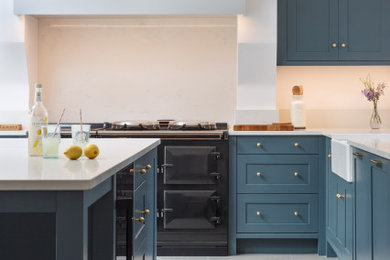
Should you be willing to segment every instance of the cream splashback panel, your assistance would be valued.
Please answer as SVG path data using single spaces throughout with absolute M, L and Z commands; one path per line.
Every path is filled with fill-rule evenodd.
M 39 18 L 38 55 L 38 78 L 44 87 L 44 101 L 49 111 L 51 121 L 55 121 L 63 108 L 68 108 L 63 121 L 79 121 L 78 109 L 83 108 L 86 121 L 93 122 L 134 119 L 155 119 L 162 118 L 211 120 L 233 122 L 236 99 L 237 35 L 236 16 L 140 16 L 129 18 Z

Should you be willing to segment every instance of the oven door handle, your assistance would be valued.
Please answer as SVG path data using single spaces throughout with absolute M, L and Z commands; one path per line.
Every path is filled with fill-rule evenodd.
M 222 219 L 219 215 L 218 213 L 220 208 L 220 203 L 222 202 L 222 198 L 219 196 L 215 195 L 210 197 L 211 200 L 216 202 L 216 207 L 217 205 L 216 210 L 217 208 L 216 212 L 216 216 L 210 217 L 209 220 L 210 222 L 214 222 L 217 225 L 222 224 Z
M 165 168 L 170 167 L 174 167 L 174 164 L 162 164 L 161 167 Z
M 208 174 L 214 177 L 215 177 L 216 180 L 220 180 L 222 178 L 222 174 L 220 173 L 214 172 L 212 172 Z
M 223 158 L 222 153 L 218 152 L 213 152 L 210 154 L 214 156 L 216 160 L 219 160 Z

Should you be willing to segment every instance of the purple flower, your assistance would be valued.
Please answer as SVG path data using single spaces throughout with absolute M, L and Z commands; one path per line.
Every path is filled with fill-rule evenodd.
M 376 104 L 380 97 L 380 96 L 384 95 L 384 90 L 386 87 L 387 86 L 383 83 L 379 83 L 375 88 L 374 83 L 371 79 L 370 75 L 368 75 L 366 79 L 361 79 L 361 80 L 365 87 L 361 92 L 367 99 L 368 101 L 372 101 Z

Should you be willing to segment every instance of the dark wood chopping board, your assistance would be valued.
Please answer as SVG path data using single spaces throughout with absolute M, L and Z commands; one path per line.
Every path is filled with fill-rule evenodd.
M 255 125 L 234 125 L 233 128 L 234 131 L 294 131 L 294 126 L 290 123 L 272 123 L 274 124 Z

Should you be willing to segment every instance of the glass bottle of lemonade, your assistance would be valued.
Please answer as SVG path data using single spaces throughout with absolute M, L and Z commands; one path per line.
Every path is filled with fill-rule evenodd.
M 42 139 L 41 126 L 48 124 L 48 113 L 42 102 L 42 84 L 35 84 L 35 102 L 31 109 L 29 113 L 28 136 L 28 152 L 30 156 L 42 156 Z

